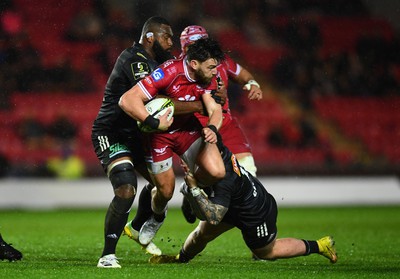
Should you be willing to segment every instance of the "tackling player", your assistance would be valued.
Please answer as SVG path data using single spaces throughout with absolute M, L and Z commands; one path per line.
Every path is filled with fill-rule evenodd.
M 115 254 L 116 246 L 125 225 L 136 194 L 137 182 L 136 170 L 146 179 L 150 182 L 151 180 L 146 168 L 140 130 L 138 130 L 136 121 L 130 117 L 119 107 L 118 102 L 122 95 L 140 80 L 149 74 L 161 63 L 172 57 L 171 53 L 173 32 L 169 23 L 166 19 L 159 17 L 151 17 L 144 23 L 139 43 L 135 42 L 132 47 L 125 49 L 118 58 L 106 84 L 102 105 L 92 128 L 92 141 L 97 156 L 114 189 L 114 197 L 110 204 L 105 218 L 104 231 L 104 244 L 103 251 L 97 266 L 103 268 L 117 268 L 121 267 Z M 137 240 L 138 231 L 143 223 L 132 224 L 130 237 Z M 151 242 L 144 246 L 149 253 L 159 254 L 162 252 Z M 164 116 L 159 120 L 165 125 L 169 125 Z M 150 194 L 151 184 L 143 188 Z
M 272 260 L 310 255 L 316 253 L 328 258 L 331 263 L 336 263 L 337 257 L 333 238 L 329 236 L 324 237 L 318 240 L 304 240 L 293 238 L 277 238 L 277 215 L 278 211 L 275 199 L 265 188 L 258 179 L 241 167 L 234 154 L 222 144 L 218 144 L 226 169 L 226 177 L 210 187 L 201 188 L 188 168 L 184 166 L 186 174 L 185 178 L 186 184 L 181 188 L 181 192 L 186 196 L 195 210 L 197 217 L 201 220 L 195 230 L 191 232 L 185 241 L 182 248 L 177 256 L 161 255 L 155 255 L 150 258 L 150 263 L 187 263 L 206 248 L 207 244 L 225 232 L 235 227 L 241 230 L 243 239 L 250 250 L 255 260 Z

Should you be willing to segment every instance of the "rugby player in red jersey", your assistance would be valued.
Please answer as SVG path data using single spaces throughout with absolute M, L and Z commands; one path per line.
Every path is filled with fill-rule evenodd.
M 154 213 L 144 224 L 139 233 L 139 241 L 144 245 L 150 242 L 162 224 L 165 217 L 168 202 L 172 197 L 175 186 L 175 176 L 172 166 L 173 153 L 177 154 L 187 163 L 200 183 L 211 184 L 215 183 L 225 175 L 225 168 L 217 147 L 217 132 L 222 123 L 222 110 L 220 105 L 216 103 L 211 94 L 213 90 L 217 90 L 217 66 L 224 58 L 224 54 L 216 41 L 208 38 L 198 40 L 189 47 L 185 56 L 180 59 L 167 61 L 158 68 L 150 75 L 139 82 L 120 97 L 120 107 L 133 118 L 153 128 L 165 132 L 148 134 L 148 143 L 147 157 L 148 167 L 156 185 L 153 192 L 151 205 Z M 169 121 L 165 119 L 156 119 L 149 114 L 144 106 L 145 102 L 157 96 L 160 92 L 170 98 L 189 102 L 202 100 L 206 108 L 209 118 L 207 125 L 204 128 L 194 114 L 177 115 Z

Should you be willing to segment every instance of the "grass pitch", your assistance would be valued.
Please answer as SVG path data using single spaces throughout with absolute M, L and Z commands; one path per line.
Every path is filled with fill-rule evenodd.
M 327 259 L 319 255 L 266 262 L 255 262 L 250 259 L 250 253 L 244 244 L 239 231 L 235 229 L 223 235 L 208 245 L 206 249 L 189 264 L 172 264 L 154 265 L 147 262 L 149 257 L 134 241 L 122 236 L 116 251 L 123 269 L 100 269 L 95 266 L 102 250 L 103 237 L 102 235 L 105 209 L 93 210 L 16 211 L 0 211 L 0 231 L 7 242 L 11 243 L 24 254 L 24 259 L 19 262 L 0 261 L 0 278 L 138 278 L 281 278 L 400 278 L 400 206 L 386 207 L 319 207 L 281 208 L 278 217 L 278 236 L 316 239 L 326 235 L 334 235 L 339 258 L 337 264 L 330 264 Z M 180 210 L 171 208 L 164 224 L 154 242 L 167 254 L 177 254 L 185 238 L 195 225 L 186 224 Z

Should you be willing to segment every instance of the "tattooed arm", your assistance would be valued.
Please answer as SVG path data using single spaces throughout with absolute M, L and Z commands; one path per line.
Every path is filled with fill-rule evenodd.
M 228 210 L 228 208 L 211 202 L 208 198 L 206 194 L 198 187 L 195 179 L 191 173 L 187 172 L 185 177 L 185 181 L 189 189 L 189 192 L 193 199 L 188 199 L 192 201 L 190 202 L 195 202 L 197 206 L 198 210 L 200 210 L 202 215 L 206 220 L 209 223 L 213 225 L 218 225 L 222 220 L 224 216 Z

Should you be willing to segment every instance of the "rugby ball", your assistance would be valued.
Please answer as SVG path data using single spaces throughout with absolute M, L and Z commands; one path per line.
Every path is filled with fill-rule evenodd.
M 168 116 L 168 121 L 172 118 L 174 111 L 174 104 L 169 98 L 161 97 L 159 98 L 155 98 L 150 101 L 145 105 L 146 109 L 149 113 L 151 115 L 156 118 L 158 118 L 166 113 L 166 112 L 170 107 L 171 111 Z M 138 122 L 138 126 L 141 131 L 149 133 L 158 131 L 157 129 L 153 129 L 139 121 Z

